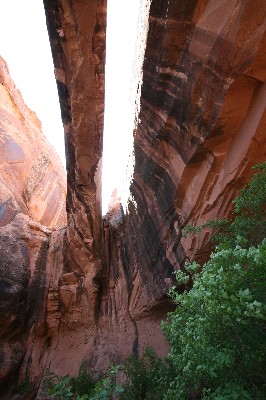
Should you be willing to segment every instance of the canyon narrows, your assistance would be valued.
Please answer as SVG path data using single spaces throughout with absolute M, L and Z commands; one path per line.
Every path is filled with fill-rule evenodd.
M 159 324 L 172 306 L 167 293 L 173 282 L 173 271 L 182 268 L 186 259 L 204 260 L 209 252 L 209 233 L 182 239 L 182 229 L 188 223 L 200 223 L 214 217 L 226 217 L 230 212 L 233 199 L 250 176 L 252 165 L 265 161 L 266 95 L 265 81 L 266 75 L 266 3 L 259 0 L 238 1 L 234 0 L 152 0 L 150 9 L 149 28 L 144 64 L 139 124 L 135 133 L 135 168 L 130 190 L 138 207 L 129 203 L 129 214 L 121 215 L 119 206 L 103 219 L 101 215 L 101 166 L 103 134 L 106 19 L 106 0 L 43 0 L 54 63 L 66 143 L 67 179 L 66 216 L 64 211 L 65 177 L 57 157 L 43 138 L 37 118 L 25 105 L 8 75 L 5 63 L 1 59 L 0 150 L 0 278 L 1 322 L 0 326 L 1 398 L 9 384 L 19 377 L 30 376 L 36 388 L 31 398 L 36 398 L 37 389 L 47 368 L 58 374 L 77 374 L 82 361 L 95 370 L 105 369 L 110 363 L 120 363 L 130 354 L 140 355 L 147 344 L 163 355 L 167 347 Z M 121 12 L 121 18 L 127 18 L 126 7 Z

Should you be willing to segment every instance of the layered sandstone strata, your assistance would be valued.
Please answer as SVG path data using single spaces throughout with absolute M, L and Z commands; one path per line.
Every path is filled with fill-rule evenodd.
M 58 156 L 46 139 L 42 132 L 40 123 L 35 114 L 25 104 L 20 93 L 11 79 L 6 63 L 0 57 L 0 241 L 0 391 L 5 399 L 7 386 L 16 380 L 28 346 L 29 337 L 34 332 L 38 332 L 38 341 L 45 330 L 45 321 L 47 292 L 50 285 L 50 274 L 54 274 L 63 251 L 59 250 L 55 258 L 49 255 L 59 248 L 59 240 L 55 242 L 55 238 L 64 236 L 66 221 L 65 201 L 66 197 L 66 174 Z
M 251 165 L 265 160 L 265 56 L 263 50 L 265 43 L 265 3 L 259 0 L 242 2 L 236 1 L 192 0 L 184 2 L 173 0 L 154 0 L 151 4 L 148 41 L 145 56 L 143 85 L 141 99 L 140 123 L 135 136 L 136 165 L 131 190 L 137 206 L 129 205 L 129 214 L 124 216 L 119 207 L 105 219 L 101 233 L 99 172 L 101 167 L 105 38 L 105 1 L 75 2 L 44 0 L 67 138 L 68 178 L 68 269 L 80 274 L 87 303 L 86 317 L 81 325 L 71 324 L 72 345 L 65 326 L 63 341 L 56 351 L 61 354 L 68 339 L 68 348 L 79 350 L 90 365 L 100 367 L 112 362 L 119 362 L 129 353 L 139 354 L 146 343 L 161 351 L 165 349 L 159 325 L 161 319 L 171 306 L 166 293 L 173 282 L 173 270 L 183 267 L 186 257 L 205 258 L 208 250 L 209 233 L 184 241 L 181 237 L 183 226 L 187 223 L 197 223 L 212 217 L 224 217 L 230 212 L 232 199 L 251 175 Z M 62 361 L 58 354 L 54 365 L 60 370 Z M 63 370 L 67 372 L 70 357 L 65 359 Z M 73 320 L 74 314 L 69 311 L 68 318 Z
M 41 131 L 41 125 L 35 113 L 26 106 L 19 91 L 14 84 L 11 78 L 5 61 L 0 57 L 0 97 L 1 101 L 0 108 L 0 193 L 0 226 L 4 226 L 11 221 L 20 212 L 27 215 L 36 221 L 49 227 L 53 227 L 57 225 L 64 225 L 66 221 L 65 201 L 66 193 L 66 178 L 64 170 L 59 158 Z
M 100 209 L 102 137 L 103 132 L 106 1 L 44 0 L 65 131 L 68 181 L 67 204 L 68 221 L 66 236 L 63 230 L 51 233 L 41 230 L 42 241 L 49 240 L 49 250 L 44 246 L 39 259 L 55 260 L 57 268 L 51 268 L 52 261 L 42 261 L 43 281 L 42 313 L 36 328 L 25 334 L 26 352 L 22 357 L 21 375 L 29 373 L 36 383 L 40 380 L 46 367 L 59 374 L 76 374 L 82 361 L 97 369 L 105 368 L 109 363 L 121 363 L 129 353 L 141 354 L 144 345 L 150 345 L 163 354 L 166 348 L 160 329 L 160 321 L 171 307 L 166 293 L 174 281 L 173 271 L 182 267 L 187 258 L 205 259 L 208 251 L 209 232 L 185 240 L 181 238 L 183 226 L 188 223 L 198 223 L 210 218 L 227 216 L 230 212 L 233 198 L 251 175 L 251 166 L 265 160 L 266 147 L 265 134 L 265 79 L 266 75 L 265 44 L 266 3 L 260 0 L 239 1 L 235 0 L 154 0 L 151 5 L 141 100 L 140 122 L 135 135 L 135 152 L 136 162 L 131 191 L 137 206 L 129 203 L 129 215 L 124 215 L 119 206 L 102 221 Z

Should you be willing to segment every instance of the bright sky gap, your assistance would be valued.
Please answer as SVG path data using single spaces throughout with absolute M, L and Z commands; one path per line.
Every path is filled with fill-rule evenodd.
M 45 13 L 42 0 L 9 0 L 0 2 L 0 55 L 4 58 L 8 65 L 11 77 L 20 91 L 25 102 L 36 113 L 42 124 L 43 132 L 60 157 L 64 166 L 65 163 L 65 156 L 64 135 L 57 90 L 54 74 L 54 69 L 46 24 Z
M 103 170 L 103 190 L 102 208 L 103 216 L 107 212 L 112 192 L 117 188 L 117 196 L 122 204 L 125 211 L 130 197 L 129 187 L 134 168 L 134 160 L 133 147 L 134 141 L 133 132 L 137 122 L 139 112 L 140 92 L 142 81 L 142 68 L 147 37 L 149 9 L 151 0 L 108 0 L 106 76 L 105 115 Z M 0 8 L 0 54 L 6 61 L 10 70 L 10 75 L 21 92 L 25 102 L 37 115 L 41 120 L 44 133 L 59 155 L 64 165 L 65 158 L 64 136 L 57 91 L 54 75 L 54 69 L 46 25 L 45 14 L 42 0 L 9 0 L 1 3 Z
M 148 19 L 151 0 L 108 0 L 107 19 L 106 59 L 105 78 L 105 106 L 104 129 L 103 168 L 102 180 L 103 184 L 102 193 L 102 210 L 103 216 L 107 213 L 112 194 L 116 189 L 116 201 L 121 203 L 125 212 L 130 198 L 129 188 L 134 168 L 134 155 L 133 150 L 134 140 L 133 133 L 137 124 L 140 105 L 140 96 L 142 80 L 142 69 L 148 29 Z

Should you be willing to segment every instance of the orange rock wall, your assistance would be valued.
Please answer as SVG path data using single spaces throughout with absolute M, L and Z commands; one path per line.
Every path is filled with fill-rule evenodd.
M 0 108 L 0 188 L 0 226 L 4 226 L 13 219 L 17 213 L 22 212 L 34 220 L 52 228 L 57 225 L 64 225 L 66 221 L 65 201 L 66 193 L 66 175 L 58 156 L 46 139 L 41 130 L 41 125 L 35 113 L 30 110 L 25 104 L 20 93 L 10 77 L 8 69 L 4 60 L 0 57 L 0 97 L 1 101 Z
M 41 342 L 41 338 L 46 330 L 45 324 L 47 292 L 50 284 L 50 275 L 57 267 L 58 262 L 63 255 L 63 249 L 54 257 L 49 255 L 59 247 L 58 239 L 56 245 L 54 238 L 58 236 L 64 237 L 66 221 L 66 174 L 57 154 L 47 141 L 41 130 L 40 122 L 35 114 L 25 104 L 20 93 L 11 79 L 7 66 L 0 56 L 0 398 L 7 399 L 7 386 L 15 383 L 28 348 L 28 344 L 37 340 Z M 48 339 L 46 335 L 44 341 Z M 61 260 L 61 269 L 63 264 Z
M 265 56 L 262 49 L 265 44 L 265 20 L 266 6 L 264 2 L 210 1 L 159 1 L 151 3 L 150 26 L 146 53 L 140 118 L 142 122 L 138 129 L 135 142 L 136 166 L 132 191 L 143 213 L 139 218 L 140 224 L 144 217 L 149 219 L 158 244 L 153 240 L 151 244 L 156 259 L 159 250 L 166 262 L 179 267 L 187 256 L 204 257 L 204 250 L 209 238 L 201 236 L 197 239 L 180 241 L 180 230 L 187 223 L 199 223 L 210 218 L 227 216 L 230 211 L 232 200 L 250 176 L 251 166 L 265 160 Z
M 232 200 L 251 175 L 251 166 L 265 160 L 266 150 L 265 76 L 266 70 L 266 59 L 262 49 L 265 44 L 265 30 L 266 4 L 259 1 L 240 2 L 236 1 L 157 1 L 151 3 L 148 39 L 143 70 L 143 83 L 141 99 L 140 123 L 135 135 L 135 154 L 136 162 L 131 191 L 138 208 L 130 204 L 127 217 L 107 219 L 105 226 L 105 240 L 107 251 L 107 267 L 103 285 L 103 299 L 100 312 L 102 322 L 110 320 L 107 344 L 109 351 L 119 355 L 121 343 L 117 343 L 117 336 L 122 338 L 123 346 L 129 348 L 131 343 L 133 353 L 140 354 L 144 345 L 152 344 L 159 353 L 166 350 L 160 331 L 160 321 L 171 307 L 167 294 L 168 289 L 174 282 L 173 270 L 182 269 L 186 259 L 196 258 L 204 262 L 209 252 L 209 232 L 182 240 L 182 229 L 188 223 L 200 223 L 214 217 L 225 217 L 231 212 Z M 134 326 L 133 334 L 123 337 L 121 317 L 126 315 L 126 309 L 131 318 L 126 326 Z
M 105 221 L 101 232 L 99 175 L 102 144 L 103 99 L 106 5 L 104 1 L 82 2 L 44 1 L 53 52 L 67 139 L 68 179 L 68 238 L 67 271 L 78 275 L 81 281 L 82 295 L 73 299 L 64 316 L 66 322 L 60 333 L 65 338 L 59 340 L 58 355 L 53 358 L 56 371 L 68 372 L 73 360 L 81 356 L 91 365 L 99 369 L 111 362 L 120 362 L 128 353 L 140 354 L 144 345 L 151 344 L 159 351 L 166 351 L 159 325 L 161 319 L 170 307 L 166 292 L 173 279 L 173 269 L 182 268 L 185 258 L 194 256 L 204 259 L 208 250 L 208 235 L 182 241 L 181 234 L 183 224 L 198 222 L 214 216 L 226 216 L 230 211 L 232 199 L 250 175 L 252 165 L 265 159 L 264 129 L 265 125 L 264 102 L 264 86 L 265 62 L 262 50 L 265 30 L 265 6 L 262 2 L 212 1 L 154 1 L 151 6 L 149 33 L 145 57 L 140 120 L 135 139 L 136 166 L 131 190 L 137 205 L 137 211 L 131 204 L 129 216 L 118 215 Z M 59 356 L 66 348 L 78 354 L 62 360 Z M 73 286 L 70 276 L 65 279 L 64 287 Z M 71 335 L 67 333 L 71 324 Z
M 140 119 L 135 138 L 136 165 L 131 190 L 137 205 L 137 210 L 130 204 L 130 214 L 124 217 L 119 211 L 105 220 L 101 231 L 99 179 L 102 145 L 103 97 L 105 41 L 105 17 L 106 5 L 104 1 L 83 2 L 46 1 L 45 5 L 58 82 L 65 128 L 67 134 L 68 182 L 68 270 L 79 274 L 86 299 L 75 299 L 75 312 L 69 307 L 67 320 L 71 325 L 71 336 L 64 327 L 64 340 L 60 340 L 58 349 L 75 349 L 92 367 L 101 368 L 111 362 L 120 362 L 128 353 L 140 354 L 144 345 L 151 344 L 158 352 L 164 352 L 166 347 L 159 327 L 160 321 L 171 306 L 166 293 L 173 280 L 173 270 L 181 268 L 187 257 L 207 258 L 209 234 L 186 240 L 181 239 L 182 228 L 187 223 L 197 223 L 212 217 L 224 217 L 230 212 L 232 199 L 250 176 L 252 165 L 265 159 L 265 56 L 262 50 L 265 42 L 265 4 L 259 0 L 254 2 L 192 0 L 185 2 L 174 0 L 153 1 L 151 6 L 148 39 L 145 57 Z M 55 356 L 55 368 L 69 372 L 69 359 L 62 360 Z M 79 312 L 87 314 L 76 326 L 71 322 Z
M 141 98 L 140 122 L 135 137 L 135 150 L 136 164 L 131 190 L 137 205 L 129 204 L 129 214 L 125 216 L 117 207 L 116 213 L 102 220 L 100 210 L 102 139 L 103 127 L 106 0 L 75 1 L 59 0 L 44 0 L 47 22 L 54 62 L 66 139 L 67 173 L 67 230 L 41 231 L 42 250 L 31 254 L 43 261 L 35 287 L 42 287 L 43 294 L 38 306 L 41 311 L 30 329 L 24 336 L 24 350 L 20 375 L 30 374 L 36 384 L 42 379 L 45 368 L 60 374 L 77 374 L 81 361 L 98 370 L 106 368 L 110 363 L 121 363 L 125 357 L 132 353 L 140 355 L 145 345 L 151 345 L 162 355 L 167 347 L 160 329 L 160 321 L 172 307 L 166 294 L 173 281 L 173 271 L 182 267 L 187 258 L 206 259 L 209 249 L 209 233 L 185 239 L 181 238 L 183 226 L 188 223 L 198 223 L 214 217 L 225 217 L 230 213 L 232 200 L 251 175 L 251 166 L 265 160 L 266 147 L 265 132 L 265 36 L 266 4 L 260 0 L 239 1 L 235 0 L 154 0 L 151 5 Z M 45 284 L 39 284 L 41 275 Z

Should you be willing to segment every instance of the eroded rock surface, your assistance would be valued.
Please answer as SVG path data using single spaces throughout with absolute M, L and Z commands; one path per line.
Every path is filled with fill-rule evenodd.
M 125 216 L 119 207 L 102 221 L 100 210 L 102 135 L 103 131 L 106 1 L 44 0 L 66 138 L 67 172 L 67 212 L 68 216 L 67 231 L 42 232 L 38 250 L 29 252 L 46 258 L 43 274 L 42 311 L 34 326 L 24 337 L 26 345 L 16 353 L 22 364 L 20 371 L 21 377 L 28 372 L 37 383 L 42 379 L 45 367 L 58 374 L 76 374 L 82 361 L 97 369 L 103 369 L 110 363 L 121 363 L 130 353 L 141 354 L 144 345 L 151 345 L 160 353 L 165 353 L 166 347 L 160 328 L 160 321 L 172 307 L 166 294 L 173 281 L 173 271 L 182 267 L 187 258 L 205 259 L 208 253 L 209 233 L 186 239 L 181 239 L 182 229 L 186 223 L 199 223 L 210 218 L 227 216 L 230 212 L 233 199 L 251 174 L 251 166 L 265 160 L 266 147 L 265 134 L 266 115 L 265 110 L 266 94 L 264 81 L 266 76 L 265 42 L 266 3 L 260 0 L 239 1 L 235 0 L 154 0 L 151 5 L 141 100 L 140 122 L 135 137 L 135 150 L 136 164 L 131 190 L 137 206 L 129 204 L 129 214 Z M 23 267 L 14 284 L 15 295 L 23 300 L 23 285 L 31 279 L 25 275 Z M 3 328 L 7 333 L 13 317 L 9 315 Z M 18 326 L 24 323 L 17 317 Z M 16 216 L 10 227 L 17 223 Z
M 1 364 L 0 371 L 1 389 L 0 394 L 4 398 L 9 385 L 15 383 L 25 356 L 34 344 L 42 352 L 45 341 L 46 346 L 49 340 L 46 322 L 46 307 L 48 290 L 51 290 L 50 286 L 51 274 L 56 274 L 59 257 L 58 253 L 54 258 L 50 255 L 58 246 L 59 240 L 55 245 L 54 238 L 58 236 L 58 232 L 63 236 L 65 227 L 58 231 L 48 229 L 40 224 L 33 221 L 27 216 L 19 212 L 12 221 L 4 227 L 0 227 L 0 261 L 1 265 L 0 276 L 0 311 Z M 25 374 L 28 375 L 32 362 L 31 356 L 25 367 Z M 63 265 L 61 259 L 60 269 Z
M 153 1 L 151 6 L 148 39 L 145 57 L 140 119 L 135 141 L 136 166 L 131 190 L 138 207 L 130 206 L 130 214 L 125 217 L 118 206 L 116 213 L 107 217 L 101 230 L 99 207 L 99 175 L 102 146 L 103 81 L 106 5 L 104 1 L 76 2 L 44 0 L 56 71 L 67 138 L 68 176 L 68 268 L 81 274 L 87 299 L 87 317 L 82 325 L 71 331 L 73 345 L 90 365 L 99 368 L 111 362 L 120 362 L 129 353 L 139 354 L 145 344 L 153 345 L 158 352 L 166 351 L 159 325 L 161 319 L 171 306 L 166 294 L 173 281 L 173 270 L 182 267 L 187 257 L 205 258 L 208 251 L 209 234 L 184 241 L 180 236 L 185 223 L 197 223 L 209 218 L 226 216 L 230 212 L 232 199 L 250 176 L 252 165 L 265 159 L 265 56 L 262 49 L 265 45 L 265 3 L 259 0 L 243 2 L 225 0 Z M 64 373 L 69 371 L 67 358 L 63 366 Z M 59 360 L 55 367 L 61 369 Z
M 41 125 L 35 113 L 26 106 L 19 91 L 14 84 L 11 78 L 5 61 L 0 57 L 0 161 L 0 226 L 4 226 L 13 220 L 17 213 L 22 212 L 41 224 L 51 227 L 58 225 L 64 225 L 66 221 L 65 201 L 66 193 L 66 175 L 58 156 L 46 139 L 41 130 Z
M 49 271 L 55 269 L 63 249 L 56 255 L 57 259 L 49 259 L 54 239 L 59 233 L 64 236 L 66 221 L 66 211 L 65 207 L 66 193 L 66 174 L 59 158 L 42 133 L 40 123 L 35 114 L 27 107 L 9 75 L 6 63 L 0 57 L 0 214 L 0 383 L 0 397 L 6 399 L 7 387 L 16 381 L 31 339 L 41 348 L 43 335 L 44 341 L 48 340 L 46 324 L 46 304 L 50 278 Z M 64 265 L 61 260 L 60 269 Z

